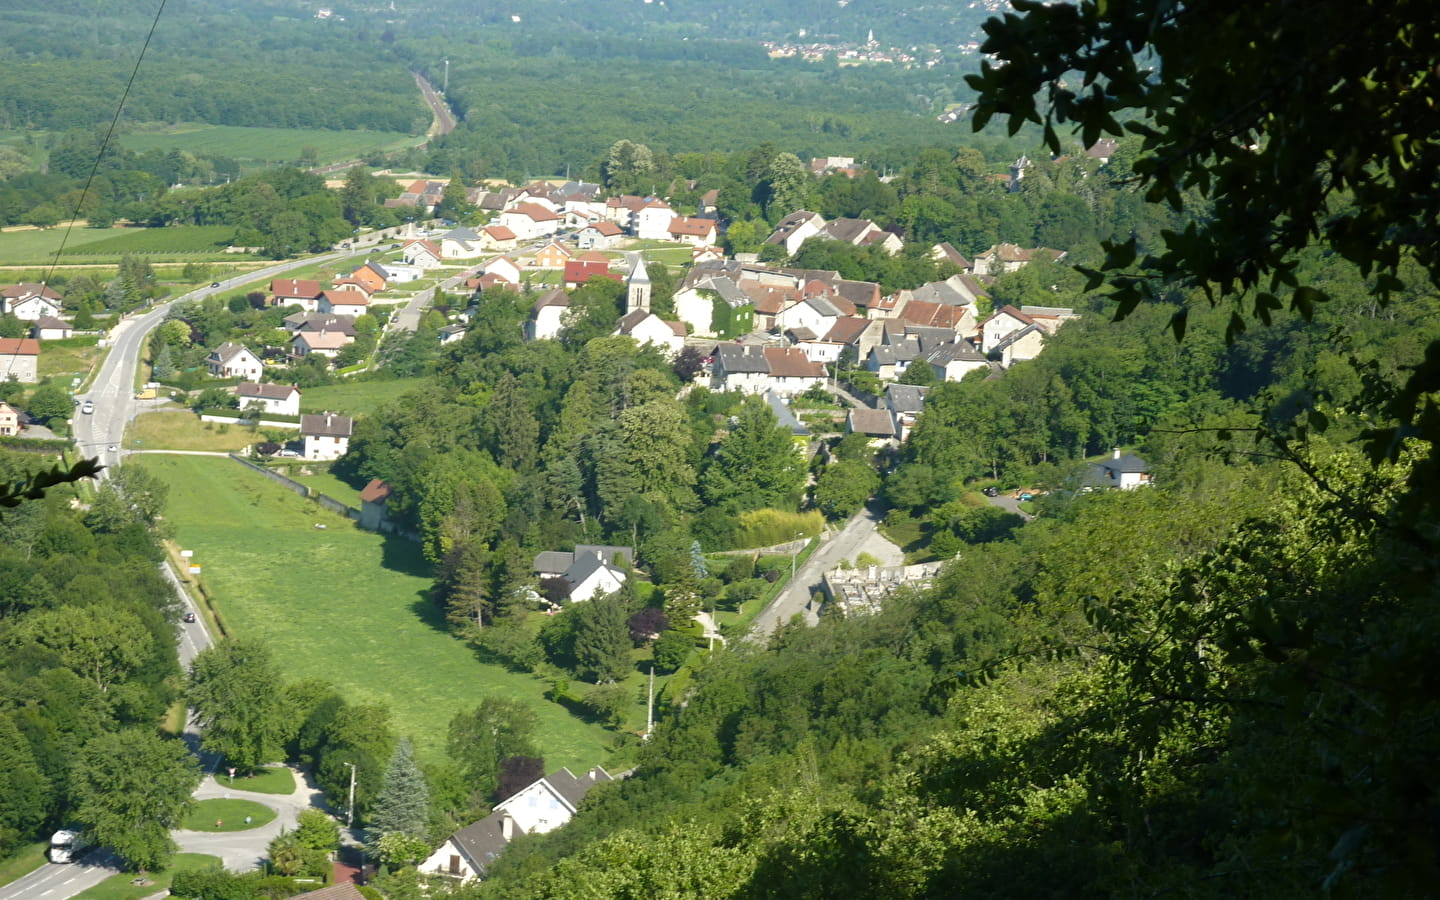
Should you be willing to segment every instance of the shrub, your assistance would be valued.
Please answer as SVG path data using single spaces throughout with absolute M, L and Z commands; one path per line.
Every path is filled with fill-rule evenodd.
M 741 547 L 759 547 L 772 546 L 794 540 L 797 534 L 808 536 L 818 535 L 823 528 L 824 518 L 820 512 L 813 510 L 802 512 L 789 512 L 782 510 L 765 509 L 742 512 L 739 516 L 740 525 L 736 541 Z
M 683 665 L 695 647 L 694 638 L 676 629 L 664 632 L 655 643 L 653 650 L 653 658 L 657 669 L 664 673 L 673 672 Z

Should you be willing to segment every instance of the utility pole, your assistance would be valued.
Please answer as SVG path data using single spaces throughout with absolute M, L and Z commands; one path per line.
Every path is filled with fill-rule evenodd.
M 356 766 L 352 763 L 347 762 L 345 763 L 350 769 L 351 775 L 349 789 L 347 811 L 347 828 L 353 826 L 353 819 L 354 803 L 356 784 Z

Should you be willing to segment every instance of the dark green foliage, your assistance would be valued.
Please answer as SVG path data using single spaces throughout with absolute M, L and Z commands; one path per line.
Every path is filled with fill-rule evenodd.
M 631 643 L 627 621 L 630 613 L 624 596 L 621 591 L 597 596 L 586 602 L 574 604 L 577 609 L 574 644 L 575 671 L 579 677 L 601 684 L 622 679 L 630 672 L 630 653 Z
M 286 732 L 289 728 L 279 675 L 267 649 L 256 641 L 232 638 L 219 641 L 196 656 L 187 679 L 186 696 L 202 732 L 202 745 L 205 749 L 222 755 L 228 765 L 249 774 L 265 764 L 280 761 Z
M 447 738 L 447 753 L 462 767 L 470 793 L 487 798 L 496 790 L 502 761 L 517 756 L 531 757 L 539 755 L 532 738 L 536 720 L 534 712 L 515 701 L 506 698 L 486 697 L 473 711 L 459 713 L 451 720 Z
M 413 746 L 408 739 L 401 739 L 385 770 L 381 787 L 370 815 L 371 832 L 378 837 L 391 832 L 398 832 L 417 837 L 425 835 L 430 816 L 429 801 L 429 785 L 414 758 Z
M 676 630 L 668 630 L 663 632 L 653 646 L 653 658 L 658 671 L 667 674 L 673 672 L 683 664 L 694 650 L 696 645 L 692 636 L 684 632 Z

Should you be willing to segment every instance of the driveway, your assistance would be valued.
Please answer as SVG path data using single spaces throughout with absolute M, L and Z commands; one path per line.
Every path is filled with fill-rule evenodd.
M 257 793 L 231 786 L 227 774 L 207 775 L 194 796 L 195 800 L 216 799 L 243 799 L 261 804 L 277 811 L 277 817 L 266 825 L 245 831 L 212 833 L 180 830 L 172 834 L 181 851 L 208 854 L 220 857 L 228 870 L 242 872 L 260 868 L 267 855 L 268 844 L 283 830 L 295 830 L 300 811 L 311 807 L 324 808 L 323 794 L 302 771 L 291 768 L 296 780 L 296 789 L 292 794 L 284 795 Z

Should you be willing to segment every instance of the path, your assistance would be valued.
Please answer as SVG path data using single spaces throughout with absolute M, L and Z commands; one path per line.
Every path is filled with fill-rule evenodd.
M 903 565 L 903 551 L 878 532 L 878 526 L 883 517 L 880 507 L 873 502 L 849 520 L 841 530 L 828 538 L 823 538 L 821 544 L 797 571 L 794 579 L 755 619 L 748 637 L 752 640 L 765 640 L 782 624 L 798 614 L 802 614 L 807 625 L 818 622 L 818 610 L 812 608 L 811 597 L 814 592 L 820 591 L 824 574 L 838 567 L 842 559 L 853 561 L 862 553 L 867 553 L 879 559 L 882 566 Z
M 301 809 L 324 806 L 322 793 L 303 773 L 291 768 L 296 777 L 296 789 L 289 795 L 257 793 L 230 786 L 226 775 L 207 775 L 194 796 L 195 800 L 218 799 L 244 799 L 269 807 L 278 813 L 275 819 L 265 825 L 250 830 L 234 832 L 217 832 L 177 831 L 172 834 L 182 852 L 202 853 L 220 857 L 225 867 L 231 871 L 242 872 L 259 868 L 268 855 L 267 846 L 283 830 L 295 830 Z

